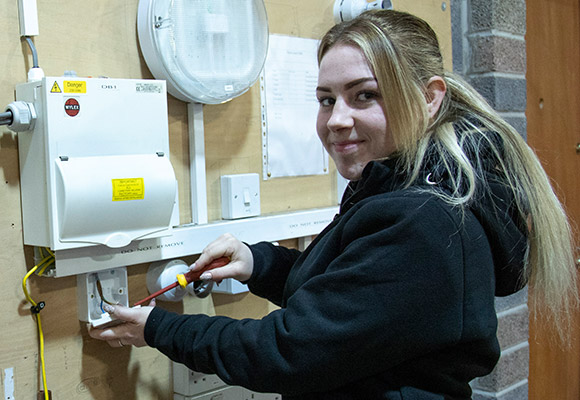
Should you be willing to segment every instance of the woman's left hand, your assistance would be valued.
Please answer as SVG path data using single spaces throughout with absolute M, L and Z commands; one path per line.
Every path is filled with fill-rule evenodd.
M 124 346 L 131 345 L 138 347 L 142 347 L 147 345 L 144 336 L 144 329 L 149 315 L 155 305 L 154 298 L 148 306 L 131 308 L 120 305 L 104 305 L 103 308 L 117 321 L 122 322 L 116 325 L 99 328 L 94 328 L 89 325 L 88 332 L 91 337 L 100 340 L 107 341 L 110 346 L 119 348 Z

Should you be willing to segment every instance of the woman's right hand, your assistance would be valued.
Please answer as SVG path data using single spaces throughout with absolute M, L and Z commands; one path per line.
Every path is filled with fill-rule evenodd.
M 232 278 L 242 282 L 249 280 L 253 271 L 253 256 L 250 249 L 242 242 L 230 234 L 224 234 L 206 246 L 202 253 L 196 262 L 190 266 L 190 270 L 195 271 L 200 271 L 214 260 L 224 256 L 230 258 L 230 261 L 227 265 L 204 272 L 200 278 L 203 280 L 210 280 L 220 283 L 223 279 Z

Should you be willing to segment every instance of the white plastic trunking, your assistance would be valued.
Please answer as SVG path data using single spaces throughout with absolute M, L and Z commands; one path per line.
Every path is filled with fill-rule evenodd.
M 334 217 L 338 210 L 337 206 L 325 208 L 262 216 L 244 219 L 213 222 L 201 225 L 185 225 L 174 228 L 171 236 L 133 241 L 128 246 L 121 248 L 111 248 L 101 245 L 55 251 L 56 267 L 55 277 L 60 277 L 94 272 L 112 268 L 128 266 L 137 264 L 182 257 L 201 253 L 205 246 L 222 234 L 231 233 L 239 239 L 250 244 L 260 241 L 276 241 L 315 235 L 319 233 Z

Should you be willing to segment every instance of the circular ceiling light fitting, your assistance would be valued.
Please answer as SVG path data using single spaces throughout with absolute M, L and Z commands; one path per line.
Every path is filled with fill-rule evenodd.
M 147 65 L 156 79 L 166 80 L 168 92 L 175 97 L 186 102 L 194 102 L 206 104 L 220 104 L 238 96 L 247 91 L 257 80 L 265 62 L 268 46 L 268 25 L 264 0 L 140 0 L 137 19 L 139 43 Z

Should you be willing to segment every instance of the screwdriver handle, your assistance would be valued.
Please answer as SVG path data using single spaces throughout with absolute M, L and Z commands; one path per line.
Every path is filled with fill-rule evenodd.
M 183 288 L 188 284 L 192 282 L 200 280 L 200 276 L 205 272 L 209 270 L 221 267 L 227 265 L 230 261 L 229 257 L 221 257 L 214 260 L 201 270 L 197 271 L 189 271 L 183 274 L 178 274 L 177 277 L 178 284 Z
M 178 286 L 185 288 L 189 283 L 199 280 L 199 277 L 206 271 L 217 268 L 227 265 L 230 261 L 230 257 L 221 257 L 214 260 L 201 270 L 199 271 L 189 271 L 183 274 L 177 274 L 177 281 L 148 296 L 145 298 L 133 304 L 137 306 L 145 303 Z

